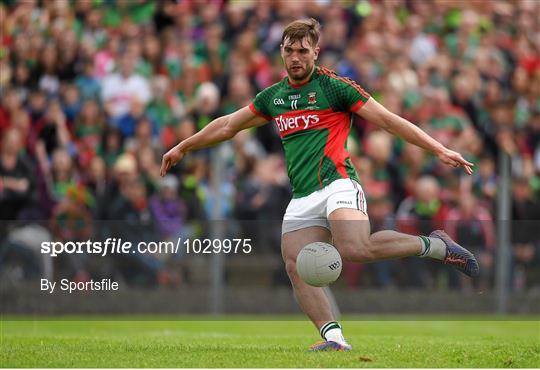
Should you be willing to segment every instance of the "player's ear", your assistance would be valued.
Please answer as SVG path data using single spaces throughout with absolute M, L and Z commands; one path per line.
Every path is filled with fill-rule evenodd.
M 314 58 L 316 61 L 318 58 L 318 56 L 320 51 L 320 47 L 316 47 L 314 50 L 315 57 Z

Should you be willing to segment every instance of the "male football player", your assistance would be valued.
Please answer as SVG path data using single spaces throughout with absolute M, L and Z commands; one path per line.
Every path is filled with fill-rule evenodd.
M 282 256 L 297 299 L 302 309 L 318 329 L 324 341 L 311 346 L 311 350 L 350 350 L 351 346 L 344 339 L 341 328 L 332 315 L 330 304 L 322 288 L 309 286 L 298 277 L 295 264 L 297 253 L 307 244 L 318 241 L 332 242 L 345 260 L 360 263 L 411 256 L 427 257 L 442 261 L 471 277 L 478 276 L 478 263 L 472 254 L 449 238 L 443 231 L 434 231 L 428 236 L 414 236 L 387 230 L 371 234 L 365 196 L 346 148 L 352 114 L 356 114 L 389 132 L 436 155 L 443 163 L 455 167 L 462 166 L 468 174 L 472 174 L 472 165 L 458 153 L 447 148 L 410 122 L 388 110 L 372 98 L 356 83 L 350 79 L 341 77 L 332 71 L 315 65 L 319 52 L 320 25 L 315 19 L 293 21 L 284 29 L 280 51 L 288 76 L 259 93 L 251 104 L 231 114 L 217 118 L 196 134 L 179 143 L 163 156 L 161 171 L 162 176 L 188 152 L 213 145 L 231 138 L 241 130 L 262 125 L 270 121 L 277 126 L 284 148 L 288 172 L 294 195 L 285 213 L 282 228 Z

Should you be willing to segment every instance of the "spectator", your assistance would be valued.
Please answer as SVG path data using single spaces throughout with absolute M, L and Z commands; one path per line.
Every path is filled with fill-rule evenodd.
M 54 96 L 58 93 L 60 86 L 60 81 L 59 81 L 57 68 L 58 54 L 54 44 L 49 44 L 51 45 L 46 46 L 41 55 L 41 59 L 40 63 L 38 67 L 38 74 L 40 77 L 38 84 L 39 88 L 47 92 L 49 96 Z
M 124 144 L 126 151 L 130 151 L 134 153 L 143 149 L 149 148 L 151 150 L 156 154 L 161 153 L 162 151 L 161 143 L 158 136 L 154 134 L 155 130 L 155 126 L 153 126 L 151 121 L 145 117 L 141 117 L 137 122 L 135 127 L 134 136 L 128 139 Z
M 54 207 L 50 221 L 50 227 L 54 241 L 69 242 L 85 241 L 90 239 L 93 234 L 93 225 L 92 216 L 88 208 L 91 204 L 91 199 L 88 193 L 84 187 L 75 185 L 68 185 L 65 190 L 65 197 Z M 85 261 L 88 256 L 79 254 L 63 254 L 55 260 L 57 276 L 80 281 L 85 281 L 89 279 L 89 275 L 86 270 Z
M 146 242 L 146 243 L 157 240 L 157 236 L 155 232 L 155 222 L 152 218 L 147 198 L 147 191 L 144 183 L 140 178 L 136 177 L 119 184 L 119 195 L 110 205 L 110 216 L 113 220 L 117 220 L 112 229 L 112 235 L 133 243 Z M 163 261 L 159 260 L 159 255 L 138 252 L 134 254 L 120 255 L 115 256 L 116 265 L 123 276 L 130 282 L 150 285 L 158 283 L 160 277 L 160 273 L 164 268 Z
M 7 129 L 11 126 L 11 119 L 14 114 L 22 109 L 22 103 L 21 96 L 17 93 L 15 89 L 9 88 L 11 89 L 7 89 L 1 98 L 0 113 L 0 133 Z
M 47 97 L 45 93 L 41 90 L 33 90 L 30 95 L 27 109 L 30 115 L 32 126 L 35 126 L 43 119 L 47 109 Z
M 112 170 L 112 177 L 108 187 L 98 206 L 98 213 L 101 219 L 105 220 L 109 219 L 114 220 L 115 214 L 112 207 L 113 202 L 117 202 L 117 198 L 118 198 L 122 189 L 126 190 L 129 183 L 134 181 L 138 176 L 138 171 L 136 159 L 130 154 L 126 153 L 119 156 L 115 161 Z
M 64 198 L 68 189 L 77 185 L 78 181 L 76 177 L 77 173 L 71 157 L 67 151 L 62 149 L 58 149 L 53 152 L 51 164 L 51 172 L 47 174 L 50 178 L 49 179 L 50 189 L 49 189 L 52 199 L 60 203 Z
M 540 203 L 537 196 L 533 192 L 528 178 L 524 177 L 519 177 L 513 180 L 512 193 L 512 218 L 513 222 L 512 227 L 513 256 L 516 262 L 513 279 L 513 287 L 518 290 L 522 290 L 531 282 L 529 281 L 534 273 L 534 269 L 530 269 L 540 257 L 539 249 L 540 231 L 536 224 L 536 220 L 540 219 Z M 534 278 L 539 279 L 538 274 Z
M 416 181 L 415 190 L 415 194 L 405 199 L 399 206 L 396 213 L 397 225 L 399 231 L 419 235 L 428 235 L 434 230 L 443 228 L 448 212 L 448 206 L 441 200 L 440 187 L 436 179 L 431 176 L 423 176 Z M 421 261 L 417 264 L 415 259 L 408 259 L 408 274 L 410 277 L 410 282 L 415 286 L 434 286 L 438 273 L 442 270 L 448 273 L 451 278 L 451 286 L 456 287 L 458 283 L 457 280 L 457 275 L 452 273 L 452 270 L 446 269 L 437 269 L 435 264 L 426 264 Z
M 97 153 L 104 159 L 107 166 L 109 168 L 113 166 L 119 156 L 124 152 L 123 143 L 123 138 L 120 131 L 112 127 L 108 127 L 103 133 L 102 139 L 100 144 L 98 147 Z
M 68 127 L 68 123 L 59 101 L 55 100 L 49 103 L 44 117 L 39 122 L 35 123 L 29 140 L 30 146 L 39 145 L 43 145 L 47 156 L 51 156 L 55 149 L 67 148 L 71 142 Z
M 220 101 L 219 91 L 216 85 L 210 82 L 202 83 L 197 90 L 195 98 L 195 105 L 193 115 L 198 131 L 204 127 L 215 118 L 217 117 Z
M 427 235 L 433 230 L 441 228 L 448 212 L 447 206 L 441 202 L 440 191 L 440 187 L 436 179 L 431 176 L 423 176 L 417 180 L 415 188 L 416 190 L 415 195 L 407 198 L 402 202 L 397 211 L 398 224 L 405 230 L 414 229 L 416 234 Z
M 140 149 L 137 153 L 137 157 L 138 165 L 142 179 L 143 179 L 149 194 L 154 194 L 158 189 L 160 181 L 160 167 L 159 163 L 156 158 L 156 154 L 149 145 Z
M 151 97 L 151 91 L 147 80 L 142 76 L 135 74 L 134 70 L 136 61 L 133 56 L 126 53 L 121 57 L 120 64 L 120 73 L 115 73 L 109 74 L 104 78 L 102 86 L 102 98 L 104 102 L 107 113 L 111 118 L 115 119 L 129 112 L 132 108 L 135 102 L 144 105 L 150 101 Z
M 477 196 L 484 200 L 488 201 L 488 204 L 492 204 L 495 198 L 497 187 L 497 180 L 495 162 L 490 156 L 485 156 L 479 159 L 477 170 L 473 178 L 473 187 Z
M 7 131 L 3 137 L 1 142 L 0 153 L 0 220 L 15 220 L 23 209 L 32 200 L 33 182 L 32 170 L 30 165 L 25 157 L 19 155 L 22 148 L 22 142 L 23 138 L 17 129 L 14 128 Z
M 148 117 L 153 121 L 157 123 L 157 127 L 159 130 L 163 130 L 170 126 L 173 126 L 185 113 L 185 107 L 183 102 L 175 93 L 168 78 L 160 75 L 153 78 L 151 82 L 152 88 L 152 94 L 153 98 L 147 107 Z
M 73 122 L 80 112 L 81 108 L 81 102 L 80 97 L 79 90 L 74 84 L 68 84 L 64 86 L 62 96 L 62 103 L 63 110 L 67 120 L 70 122 Z
M 168 175 L 161 180 L 160 185 L 159 192 L 150 198 L 150 208 L 153 216 L 156 221 L 161 239 L 169 239 L 181 235 L 185 235 L 184 227 L 186 211 L 185 206 L 181 199 L 178 197 L 179 185 L 178 179 L 172 175 Z
M 135 134 L 135 129 L 139 122 L 147 120 L 145 109 L 145 104 L 141 101 L 135 99 L 131 104 L 130 110 L 126 113 L 119 116 L 111 122 L 113 126 L 118 127 L 124 138 L 130 138 Z
M 90 62 L 86 62 L 83 67 L 83 72 L 75 79 L 75 83 L 81 95 L 82 100 L 92 100 L 97 101 L 100 97 L 100 87 L 99 83 L 97 79 L 94 75 L 94 65 Z
M 379 196 L 386 194 L 390 194 L 395 203 L 403 199 L 403 189 L 398 179 L 398 170 L 396 165 L 391 161 L 392 149 L 392 139 L 389 134 L 383 131 L 373 131 L 367 135 L 365 153 L 371 159 L 372 167 L 372 180 L 369 187 L 369 193 Z
M 106 164 L 102 158 L 98 156 L 92 158 L 89 164 L 89 171 L 85 181 L 86 186 L 94 199 L 95 199 L 97 204 L 106 194 L 107 188 L 109 186 L 109 182 L 107 178 Z M 95 206 L 93 211 L 96 211 Z
M 446 216 L 445 229 L 452 238 L 462 245 L 467 245 L 470 251 L 475 254 L 483 268 L 478 283 L 480 289 L 487 289 L 491 281 L 494 263 L 495 235 L 495 229 L 492 218 L 488 210 L 481 205 L 471 193 L 461 193 L 459 199 L 459 206 L 450 210 Z M 462 284 L 466 285 L 472 283 L 468 280 L 462 278 Z
M 81 111 L 74 123 L 74 132 L 76 140 L 77 148 L 79 159 L 79 163 L 82 167 L 86 167 L 88 164 L 95 156 L 105 128 L 105 123 L 98 106 L 96 102 L 91 100 L 87 100 L 82 105 Z

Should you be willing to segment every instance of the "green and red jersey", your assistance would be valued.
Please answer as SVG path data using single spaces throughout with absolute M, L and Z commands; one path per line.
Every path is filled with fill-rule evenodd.
M 303 197 L 328 185 L 335 180 L 343 178 L 350 178 L 358 181 L 358 176 L 352 164 L 346 146 L 352 120 L 352 114 L 367 102 L 369 95 L 353 80 L 338 76 L 331 70 L 317 66 L 309 81 L 301 85 L 290 84 L 287 78 L 261 91 L 250 105 L 250 109 L 256 114 L 276 123 L 284 148 L 288 172 L 295 198 Z

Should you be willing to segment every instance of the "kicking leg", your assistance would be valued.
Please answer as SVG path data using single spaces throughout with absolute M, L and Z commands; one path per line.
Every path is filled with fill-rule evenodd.
M 418 255 L 422 252 L 422 243 L 419 237 L 388 230 L 380 231 L 371 235 L 369 217 L 362 212 L 355 209 L 340 208 L 332 212 L 328 217 L 334 238 L 334 242 L 344 259 L 354 262 L 363 263 L 386 259 L 397 258 Z
M 340 326 L 335 321 L 328 298 L 322 288 L 308 285 L 298 276 L 296 268 L 296 259 L 300 250 L 307 244 L 319 241 L 326 242 L 330 242 L 331 239 L 329 230 L 323 227 L 317 226 L 313 226 L 294 231 L 285 233 L 282 238 L 282 254 L 285 264 L 287 273 L 291 281 L 295 297 L 303 312 L 307 315 L 317 328 L 323 338 L 328 341 L 321 344 L 313 350 L 347 350 L 351 348 L 345 341 L 342 335 Z
M 394 258 L 400 258 L 410 256 L 430 257 L 451 265 L 469 276 L 478 276 L 478 265 L 473 255 L 453 241 L 443 231 L 435 231 L 429 237 L 421 236 L 414 236 L 389 230 L 380 231 L 370 235 L 370 226 L 368 216 L 364 213 L 355 209 L 340 208 L 333 211 L 328 217 L 331 227 L 335 245 L 345 260 L 362 263 Z

